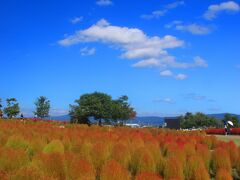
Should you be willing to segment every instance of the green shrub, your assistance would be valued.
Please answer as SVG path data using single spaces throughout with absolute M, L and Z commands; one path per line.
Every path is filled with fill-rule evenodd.
M 64 153 L 64 147 L 61 141 L 59 140 L 52 140 L 51 142 L 44 147 L 43 152 L 46 153 L 54 153 L 54 152 L 62 154 Z
M 5 145 L 6 148 L 11 148 L 17 150 L 22 150 L 26 151 L 26 152 L 28 155 L 30 159 L 32 157 L 34 153 L 32 147 L 31 147 L 29 142 L 24 139 L 23 137 L 19 136 L 10 136 L 7 141 Z

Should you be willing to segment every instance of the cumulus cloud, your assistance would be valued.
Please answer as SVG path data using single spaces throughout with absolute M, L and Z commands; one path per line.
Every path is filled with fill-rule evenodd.
M 95 48 L 91 48 L 85 47 L 81 49 L 80 52 L 82 56 L 87 56 L 94 55 L 96 51 L 96 49 Z
M 211 28 L 208 26 L 197 24 L 198 23 L 185 24 L 180 21 L 174 21 L 171 23 L 166 25 L 165 27 L 168 28 L 174 28 L 176 30 L 184 32 L 188 32 L 192 34 L 198 35 L 202 35 L 209 34 L 211 32 Z
M 161 76 L 165 76 L 169 77 L 173 76 L 173 75 L 172 71 L 168 70 L 163 70 L 165 71 L 161 71 L 160 74 Z
M 145 14 L 141 15 L 141 18 L 149 20 L 150 19 L 158 18 L 165 15 L 169 10 L 177 8 L 179 6 L 184 5 L 184 1 L 177 1 L 172 3 L 171 3 L 164 6 L 162 10 L 158 10 L 154 11 L 149 14 Z
M 114 3 L 110 0 L 100 0 L 96 1 L 96 4 L 100 6 L 109 6 L 113 4 Z
M 76 44 L 83 43 L 98 42 L 110 45 L 110 46 L 121 50 L 122 51 L 121 58 L 128 59 L 134 59 L 138 61 L 131 66 L 138 68 L 149 67 L 156 67 L 162 70 L 166 70 L 170 68 L 183 68 L 181 69 L 200 67 L 207 67 L 207 64 L 205 60 L 198 56 L 193 59 L 193 62 L 180 62 L 173 56 L 169 54 L 167 50 L 170 49 L 183 47 L 185 42 L 175 37 L 170 35 L 166 35 L 162 37 L 156 36 L 150 36 L 146 35 L 143 31 L 137 28 L 130 28 L 126 27 L 114 26 L 104 19 L 102 19 L 95 24 L 90 27 L 86 29 L 77 31 L 73 34 L 62 39 L 58 43 L 63 46 L 70 46 Z M 181 80 L 187 77 L 180 75 L 175 77 L 176 79 Z M 88 49 L 83 49 L 84 53 Z M 95 52 L 93 49 L 91 52 Z
M 177 74 L 175 77 L 175 79 L 180 80 L 185 80 L 187 77 L 187 75 L 183 74 Z
M 185 80 L 187 77 L 187 75 L 183 74 L 182 73 L 178 74 L 175 75 L 172 71 L 168 70 L 163 70 L 165 71 L 161 71 L 160 74 L 162 76 L 167 77 L 171 77 L 176 79 L 177 80 Z
M 164 98 L 162 99 L 158 99 L 154 100 L 154 102 L 159 103 L 173 104 L 176 102 L 172 99 L 170 98 Z
M 81 16 L 79 17 L 75 17 L 70 20 L 70 21 L 72 24 L 76 24 L 82 21 L 83 19 L 83 17 Z
M 240 5 L 233 1 L 229 1 L 227 2 L 223 2 L 219 4 L 210 5 L 208 8 L 208 10 L 204 13 L 203 17 L 208 20 L 211 20 L 217 17 L 218 14 L 222 12 L 239 12 L 240 10 Z
M 170 49 L 184 46 L 184 41 L 180 40 L 173 36 L 167 35 L 163 37 L 154 36 L 152 37 L 147 36 L 142 30 L 135 28 L 122 27 L 118 26 L 113 26 L 109 24 L 106 20 L 102 19 L 87 29 L 78 31 L 74 34 L 67 37 L 59 41 L 59 44 L 63 46 L 68 46 L 80 43 L 95 42 L 99 42 L 108 44 L 115 47 L 120 48 L 124 53 L 120 56 L 125 59 L 148 58 L 153 58 L 164 57 L 168 56 L 167 49 Z
M 167 11 L 165 10 L 158 10 L 154 11 L 149 14 L 144 14 L 140 16 L 142 19 L 147 19 L 147 20 L 155 18 L 160 18 L 158 17 L 164 16 Z
M 184 5 L 184 1 L 175 1 L 175 2 L 168 4 L 165 6 L 165 9 L 169 9 L 168 10 L 176 8 L 179 6 Z
M 142 60 L 134 64 L 133 67 L 143 68 L 144 67 L 158 67 L 161 69 L 174 68 L 185 69 L 199 67 L 208 67 L 208 66 L 207 62 L 203 59 L 201 57 L 197 56 L 193 58 L 193 62 L 189 63 L 183 62 L 178 62 L 174 56 L 166 55 L 165 56 L 161 56 L 158 58 L 153 58 Z

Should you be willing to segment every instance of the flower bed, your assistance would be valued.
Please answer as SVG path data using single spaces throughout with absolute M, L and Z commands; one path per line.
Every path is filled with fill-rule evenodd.
M 212 129 L 208 129 L 205 131 L 207 134 L 211 134 L 224 135 L 225 133 L 225 129 L 223 128 L 210 128 Z M 230 130 L 230 134 L 235 135 L 240 135 L 240 128 L 231 128 Z

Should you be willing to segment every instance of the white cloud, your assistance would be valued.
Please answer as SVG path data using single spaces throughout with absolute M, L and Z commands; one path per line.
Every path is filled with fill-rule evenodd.
M 83 19 L 83 17 L 81 16 L 79 17 L 75 17 L 69 21 L 73 24 L 76 24 L 82 21 Z
M 96 49 L 95 48 L 91 48 L 85 47 L 81 49 L 80 52 L 82 56 L 87 56 L 94 55 L 96 51 Z
M 222 12 L 239 12 L 240 10 L 240 5 L 233 1 L 229 1 L 227 2 L 223 2 L 219 4 L 210 5 L 208 8 L 208 10 L 204 13 L 203 17 L 208 20 L 211 20 L 217 17 L 218 14 Z
M 171 76 L 169 77 L 173 76 L 173 73 L 169 70 L 163 70 L 165 71 L 161 71 L 160 74 L 162 76 Z
M 157 58 L 153 58 L 142 60 L 134 64 L 133 67 L 137 67 L 141 68 L 146 67 L 154 67 L 152 66 L 158 67 L 161 69 L 174 68 L 185 69 L 199 67 L 208 67 L 208 66 L 207 62 L 203 59 L 201 57 L 197 56 L 193 58 L 193 62 L 189 63 L 183 62 L 178 62 L 174 56 L 166 55 L 165 56 L 161 56 Z
M 202 58 L 198 56 L 197 56 L 195 57 L 194 58 L 194 63 L 196 67 L 208 67 L 208 65 L 206 61 Z
M 179 6 L 184 5 L 184 1 L 178 1 L 165 5 L 163 9 L 162 10 L 158 10 L 154 11 L 149 14 L 144 14 L 140 16 L 141 18 L 149 20 L 150 19 L 158 18 L 165 15 L 169 10 L 177 8 Z
M 164 98 L 162 99 L 157 99 L 153 101 L 159 103 L 173 104 L 176 102 L 172 99 L 170 98 Z
M 106 20 L 102 19 L 87 29 L 78 31 L 74 34 L 67 37 L 59 41 L 59 44 L 63 46 L 68 46 L 80 43 L 95 42 L 102 42 L 121 49 L 124 53 L 120 56 L 125 59 L 148 58 L 146 59 L 153 58 L 157 58 L 161 56 L 167 57 L 169 53 L 165 50 L 184 46 L 184 41 L 180 40 L 173 36 L 167 35 L 163 37 L 154 36 L 152 37 L 147 36 L 142 30 L 135 28 L 122 27 L 118 26 L 113 26 L 109 24 Z
M 183 80 L 187 78 L 187 75 L 183 74 L 177 74 L 175 77 L 175 79 L 179 80 Z
M 66 37 L 58 42 L 61 46 L 70 46 L 76 44 L 83 43 L 98 42 L 110 45 L 110 46 L 121 50 L 122 51 L 121 58 L 128 59 L 134 59 L 138 61 L 131 66 L 136 67 L 156 67 L 162 70 L 173 68 L 183 68 L 181 69 L 200 67 L 206 67 L 207 65 L 206 61 L 199 57 L 195 57 L 192 62 L 181 62 L 177 61 L 175 57 L 169 54 L 167 50 L 170 49 L 183 47 L 185 42 L 173 36 L 169 35 L 165 35 L 164 37 L 154 36 L 148 36 L 141 30 L 136 28 L 132 28 L 116 26 L 110 25 L 110 23 L 103 19 L 90 27 L 86 29 L 77 31 L 72 35 Z M 184 79 L 184 77 L 178 75 L 176 79 Z M 83 49 L 85 55 L 86 49 Z M 93 53 L 96 51 L 92 50 L 91 52 Z
M 108 6 L 113 4 L 114 3 L 110 0 L 100 0 L 96 1 L 96 4 L 100 6 Z
M 172 71 L 168 70 L 163 70 L 165 71 L 160 72 L 160 75 L 166 77 L 171 77 L 176 79 L 177 80 L 183 80 L 187 78 L 187 75 L 183 74 L 180 73 L 180 74 L 175 75 Z
M 171 23 L 164 26 L 167 28 L 174 28 L 174 29 L 179 31 L 188 32 L 192 34 L 199 35 L 209 34 L 211 32 L 211 28 L 208 26 L 197 24 L 198 23 L 185 24 L 180 21 L 174 21 Z
M 164 16 L 167 11 L 165 10 L 156 10 L 158 11 L 154 11 L 150 14 L 144 14 L 140 16 L 143 20 L 144 19 L 149 20 L 154 18 L 158 18 L 162 16 Z
M 170 9 L 172 9 L 177 8 L 177 7 L 185 4 L 184 1 L 176 1 L 172 3 L 166 5 L 165 8 L 169 10 Z
M 132 65 L 134 67 L 154 67 L 159 65 L 159 61 L 157 59 L 151 58 L 152 59 L 142 60 Z

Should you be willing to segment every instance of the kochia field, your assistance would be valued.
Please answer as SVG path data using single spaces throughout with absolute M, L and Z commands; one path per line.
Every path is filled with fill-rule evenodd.
M 189 132 L 175 131 L 153 128 L 144 128 L 138 129 L 123 127 L 104 127 L 67 124 L 63 124 L 59 122 L 7 120 L 0 120 L 0 179 L 26 180 L 47 179 L 73 180 L 77 179 L 82 180 L 130 180 L 134 179 L 141 180 L 175 179 L 180 180 L 195 180 L 222 179 L 226 180 L 234 178 L 239 178 L 240 172 L 240 149 L 232 142 L 223 142 L 216 139 L 216 137 L 207 135 L 203 132 Z

